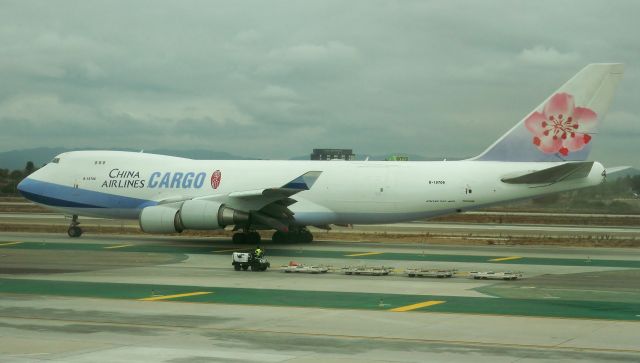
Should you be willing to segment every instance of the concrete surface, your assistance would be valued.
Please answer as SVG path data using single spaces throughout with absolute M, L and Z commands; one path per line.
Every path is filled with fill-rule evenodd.
M 382 256 L 374 260 L 344 255 L 371 252 L 399 254 L 437 254 L 451 256 L 516 256 L 564 260 L 589 258 L 624 262 L 640 260 L 640 251 L 633 249 L 481 246 L 467 247 L 404 243 L 330 242 L 307 245 L 265 246 L 268 251 L 277 248 L 281 253 L 271 259 L 274 266 L 301 259 L 300 252 L 331 253 L 331 257 L 302 258 L 301 262 L 330 264 L 336 267 L 346 264 L 392 264 L 398 269 L 418 264 L 469 271 L 476 269 L 524 269 L 526 279 L 518 282 L 478 281 L 461 277 L 450 279 L 411 279 L 401 276 L 373 277 L 332 274 L 307 276 L 285 274 L 274 270 L 264 273 L 234 272 L 230 265 L 230 252 L 213 252 L 236 249 L 227 239 L 139 236 L 86 236 L 73 240 L 61 235 L 22 233 L 0 233 L 0 281 L 7 279 L 14 282 L 47 281 L 50 286 L 28 294 L 0 290 L 0 360 L 4 362 L 93 362 L 98 361 L 121 362 L 155 361 L 164 362 L 411 362 L 437 361 L 458 362 L 573 362 L 640 361 L 640 320 L 582 319 L 568 317 L 576 301 L 590 301 L 595 296 L 606 307 L 625 302 L 630 308 L 640 307 L 628 294 L 640 290 L 636 274 L 640 270 L 626 267 L 519 264 L 466 260 L 470 262 L 392 260 Z M 461 302 L 487 300 L 509 304 L 510 299 L 536 299 L 538 306 L 562 306 L 569 314 L 561 318 L 468 313 L 441 313 L 448 303 L 401 313 L 388 311 L 387 306 L 375 309 L 280 306 L 268 306 L 257 300 L 223 304 L 224 288 L 290 294 L 307 291 L 325 294 L 392 294 L 400 296 L 446 296 Z M 114 283 L 129 287 L 141 284 L 212 287 L 211 302 L 184 299 L 140 301 L 135 298 L 89 298 L 85 296 L 56 296 L 56 290 L 62 282 L 82 283 L 79 293 L 101 293 L 101 284 Z M 41 248 L 21 248 L 17 242 L 42 243 Z M 194 246 L 207 249 L 208 253 L 184 253 Z M 70 243 L 75 246 L 60 248 L 54 246 Z M 140 251 L 125 245 L 139 246 Z

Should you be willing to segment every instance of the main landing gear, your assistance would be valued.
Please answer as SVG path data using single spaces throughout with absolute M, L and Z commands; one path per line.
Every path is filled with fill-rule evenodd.
M 306 228 L 299 228 L 288 232 L 276 231 L 271 238 L 274 243 L 309 243 L 313 241 L 313 234 Z M 255 231 L 244 230 L 244 231 L 233 234 L 232 241 L 237 244 L 247 244 L 258 245 L 261 241 L 261 237 L 259 233 Z
M 261 242 L 261 237 L 259 233 L 255 231 L 250 231 L 252 232 L 240 232 L 233 234 L 232 240 L 234 243 L 241 244 L 245 244 L 243 243 L 257 245 Z
M 68 229 L 68 233 L 69 237 L 76 238 L 81 236 L 83 232 L 81 228 L 82 227 L 79 227 L 78 217 L 77 215 L 73 215 L 71 223 Z
M 293 230 L 288 232 L 276 231 L 273 235 L 271 240 L 275 243 L 309 243 L 313 241 L 313 235 L 307 228 L 302 228 L 297 230 Z

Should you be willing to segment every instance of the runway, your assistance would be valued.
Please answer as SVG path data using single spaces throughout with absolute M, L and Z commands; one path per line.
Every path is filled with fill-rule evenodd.
M 397 231 L 408 232 L 420 232 L 429 231 L 435 233 L 472 233 L 495 234 L 526 235 L 538 235 L 543 233 L 564 236 L 566 235 L 575 236 L 601 234 L 609 234 L 626 237 L 631 236 L 638 236 L 640 233 L 640 227 L 615 227 L 593 226 L 552 225 L 496 224 L 449 223 L 424 221 L 424 222 L 399 223 L 395 224 L 368 226 L 366 225 L 358 225 L 354 227 L 361 231 L 378 230 L 382 229 L 389 232 Z
M 231 268 L 231 251 L 252 246 L 235 246 L 225 238 L 88 235 L 72 240 L 60 234 L 0 233 L 0 353 L 5 361 L 153 361 L 330 362 L 400 362 L 449 361 L 509 362 L 516 361 L 637 361 L 640 355 L 637 339 L 640 328 L 640 250 L 618 249 L 500 246 L 433 246 L 423 243 L 384 243 L 328 241 L 302 245 L 265 245 L 273 267 L 266 273 L 235 271 Z M 450 279 L 411 279 L 402 275 L 405 267 L 456 268 L 457 276 Z M 396 272 L 389 276 L 347 276 L 339 272 L 342 265 L 392 265 Z M 331 266 L 335 272 L 319 275 L 284 274 L 277 269 L 290 261 Z M 489 281 L 468 279 L 467 273 L 474 270 L 523 271 L 523 281 Z
M 360 233 L 364 232 L 387 233 L 418 234 L 430 233 L 434 234 L 495 236 L 501 237 L 512 236 L 546 236 L 550 235 L 572 237 L 592 237 L 605 236 L 609 238 L 628 239 L 640 236 L 640 227 L 632 226 L 563 225 L 545 224 L 508 224 L 486 223 L 453 223 L 426 221 L 416 221 L 418 222 L 372 225 L 357 225 L 349 227 L 334 226 L 332 231 L 343 233 Z M 51 213 L 11 213 L 0 213 L 0 224 L 25 225 L 68 226 L 70 219 L 61 214 Z M 83 226 L 103 228 L 139 229 L 138 222 L 130 220 L 118 220 L 84 217 L 81 220 Z M 637 216 L 623 215 L 619 218 L 637 218 Z M 492 214 L 489 212 L 482 212 L 482 214 Z M 522 213 L 518 215 L 533 215 Z

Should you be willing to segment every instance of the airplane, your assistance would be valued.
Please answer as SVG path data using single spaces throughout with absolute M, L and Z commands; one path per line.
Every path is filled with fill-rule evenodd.
M 273 242 L 311 242 L 313 238 L 308 226 L 330 229 L 330 225 L 376 224 L 410 221 L 458 213 L 492 205 L 597 185 L 605 180 L 606 171 L 601 163 L 587 160 L 601 122 L 623 73 L 623 64 L 589 64 L 563 85 L 478 156 L 460 161 L 295 161 L 273 160 L 198 160 L 137 152 L 109 151 L 76 151 L 63 153 L 19 183 L 18 190 L 26 199 L 73 217 L 67 233 L 71 237 L 79 237 L 82 233 L 77 216 L 86 216 L 119 219 L 137 219 L 143 232 L 166 234 L 177 233 L 187 230 L 215 230 L 233 226 L 233 242 L 257 244 L 261 240 L 257 230 L 275 230 L 272 237 Z

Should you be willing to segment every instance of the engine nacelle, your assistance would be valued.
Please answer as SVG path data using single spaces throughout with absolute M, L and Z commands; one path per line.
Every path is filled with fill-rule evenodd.
M 220 225 L 217 218 L 219 211 L 223 207 L 221 203 L 198 200 L 190 200 L 185 202 L 184 202 L 180 210 L 180 218 L 183 226 L 188 229 L 210 230 L 223 228 L 224 226 Z
M 163 206 L 152 206 L 142 209 L 139 220 L 139 223 L 142 230 L 147 233 L 169 233 L 182 232 L 183 228 L 179 217 L 179 209 L 175 207 Z
M 191 200 L 184 202 L 180 210 L 180 218 L 182 226 L 186 229 L 199 229 L 203 230 L 220 229 L 228 225 L 249 223 L 250 214 L 227 207 L 223 204 L 218 202 L 201 200 Z
M 203 230 L 210 230 L 221 229 L 228 225 L 243 224 L 249 223 L 250 218 L 250 214 L 230 208 L 219 202 L 199 200 L 190 200 L 184 202 L 180 208 L 176 207 L 163 205 L 146 207 L 142 211 L 140 217 L 140 226 L 143 231 L 149 233 L 170 233 L 181 232 L 186 229 Z

